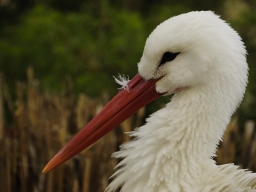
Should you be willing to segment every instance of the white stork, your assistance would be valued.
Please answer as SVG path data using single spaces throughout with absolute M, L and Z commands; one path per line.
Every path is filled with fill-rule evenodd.
M 147 119 L 147 123 L 130 134 L 136 139 L 123 145 L 120 151 L 113 155 L 117 158 L 124 158 L 118 166 L 119 170 L 114 174 L 115 178 L 105 191 L 110 192 L 115 191 L 121 186 L 123 192 L 235 192 L 256 191 L 256 174 L 243 170 L 232 164 L 218 166 L 213 159 L 217 146 L 220 141 L 233 113 L 242 100 L 247 83 L 248 67 L 246 60 L 246 51 L 239 35 L 230 26 L 211 11 L 201 11 L 184 14 L 168 19 L 161 24 L 151 33 L 146 42 L 143 54 L 138 66 L 139 73 L 117 94 L 101 112 L 62 149 L 45 167 L 44 173 L 59 165 L 96 141 L 123 121 L 140 108 L 162 95 L 169 95 L 174 94 L 170 102 L 162 109 L 153 114 Z

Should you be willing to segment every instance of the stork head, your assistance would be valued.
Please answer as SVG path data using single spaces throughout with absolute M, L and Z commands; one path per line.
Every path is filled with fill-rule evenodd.
M 121 90 L 96 117 L 81 130 L 45 167 L 44 172 L 46 172 L 61 164 L 75 155 L 99 139 L 143 106 L 156 99 L 163 94 L 167 95 L 174 93 L 179 90 L 198 87 L 215 86 L 224 82 L 228 83 L 228 88 L 232 89 L 232 97 L 236 98 L 235 105 L 242 99 L 247 81 L 247 65 L 245 56 L 246 52 L 242 42 L 239 36 L 233 29 L 217 16 L 213 13 L 209 11 L 204 12 L 192 12 L 174 17 L 167 20 L 158 26 L 150 35 L 147 40 L 142 57 L 138 65 L 139 73 L 129 82 L 127 86 L 129 90 L 125 89 Z
M 165 21 L 158 26 L 154 30 L 147 39 L 142 57 L 138 65 L 139 73 L 145 80 L 161 78 L 156 84 L 156 91 L 160 93 L 165 93 L 170 94 L 181 89 L 208 85 L 217 81 L 221 80 L 235 82 L 228 86 L 238 91 L 241 99 L 245 89 L 247 81 L 247 73 L 248 69 L 246 61 L 246 51 L 239 35 L 226 23 L 211 11 L 201 11 L 199 12 L 192 12 L 173 17 Z

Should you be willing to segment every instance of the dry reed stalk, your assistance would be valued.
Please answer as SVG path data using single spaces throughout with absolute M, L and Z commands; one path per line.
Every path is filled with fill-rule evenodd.
M 243 168 L 249 167 L 248 166 L 250 163 L 251 149 L 251 145 L 253 137 L 253 135 L 255 127 L 255 122 L 251 120 L 247 120 L 245 124 L 243 137 L 242 148 L 242 155 L 241 157 Z
M 4 74 L 0 73 L 0 143 L 1 143 L 4 137 L 4 114 L 3 99 L 3 75 Z
M 249 157 L 251 157 L 249 166 L 247 166 L 251 169 L 249 170 L 256 170 L 256 134 L 255 132 L 254 138 L 252 142 L 251 152 L 251 156 Z
M 241 162 L 241 163 L 243 166 L 243 168 L 252 168 L 253 164 L 254 164 L 253 160 L 255 155 L 251 154 L 253 153 L 252 152 L 256 153 L 255 148 L 254 146 L 256 141 L 253 140 L 253 135 L 255 131 L 255 122 L 251 120 L 247 120 L 244 127 L 244 132 L 242 140 L 243 140 L 242 145 Z
M 144 119 L 145 115 L 145 107 L 142 107 L 137 113 L 135 117 L 137 117 L 135 119 L 134 128 L 141 126 L 142 123 Z
M 38 117 L 39 99 L 39 95 L 38 88 L 36 84 L 36 80 L 34 78 L 33 70 L 32 68 L 28 68 L 27 73 L 28 82 L 27 85 L 27 101 L 28 119 L 29 124 L 28 128 L 30 132 L 34 135 L 38 134 L 37 128 L 38 122 Z
M 90 118 L 90 101 L 86 95 L 84 94 L 79 94 L 78 100 L 77 103 L 75 110 L 76 114 L 76 123 L 78 128 L 80 129 L 85 126 L 88 122 Z
M 249 156 L 249 160 L 248 167 L 250 167 L 250 169 L 255 170 L 256 170 L 256 134 L 255 132 L 253 139 L 251 143 L 251 148 Z
M 14 112 L 14 104 L 12 99 L 10 95 L 10 94 L 5 78 L 3 73 L 1 71 L 0 73 L 2 81 L 1 89 L 3 98 L 6 104 L 6 106 L 12 115 Z
M 6 154 L 7 159 L 6 166 L 6 173 L 7 171 L 6 178 L 7 178 L 6 185 L 6 189 L 3 189 L 7 192 L 11 192 L 13 187 L 12 186 L 11 178 L 12 180 L 11 172 L 12 174 L 11 169 L 11 160 L 10 162 L 11 156 L 11 152 L 12 152 L 11 148 L 10 144 L 11 145 L 10 139 L 6 139 L 5 142 L 6 144 L 7 142 L 9 146 L 7 148 L 8 151 L 6 152 L 7 156 Z
M 4 170 L 3 180 L 0 180 L 4 183 L 2 183 L 3 187 L 3 191 L 10 192 L 11 192 L 12 188 L 11 181 L 11 162 L 9 161 L 11 157 L 11 145 L 10 140 L 9 138 L 5 138 L 4 141 L 4 151 L 3 149 L 5 156 L 4 154 L 5 160 L 5 165 L 6 166 L 2 167 L 5 171 Z
M 217 151 L 217 155 L 216 160 L 218 164 L 223 164 L 231 162 L 234 162 L 235 158 L 236 150 L 236 136 L 238 133 L 238 131 L 237 118 L 233 118 L 227 127 L 226 131 L 223 137 L 223 139 Z
M 0 186 L 0 191 L 2 191 L 7 188 L 6 183 L 6 179 L 5 181 L 6 176 L 9 176 L 10 172 L 8 173 L 4 166 L 6 160 L 5 155 L 4 146 L 5 148 L 4 142 L 0 142 L 0 145 L 4 147 L 1 149 L 0 150 L 1 167 L 0 172 L 0 179 L 3 183 Z
M 82 174 L 83 174 L 84 181 L 82 187 L 82 192 L 89 192 L 90 186 L 90 182 L 89 182 L 91 178 L 90 178 L 92 159 L 90 158 L 84 157 L 84 167 L 83 171 L 84 170 Z
M 56 189 L 53 191 L 60 192 L 63 190 L 64 186 L 63 187 L 64 183 L 63 184 L 64 176 L 64 167 L 62 166 L 60 167 L 56 170 L 55 179 L 56 180 L 54 184 Z
M 121 139 L 125 142 L 129 141 L 130 139 L 129 135 L 127 133 L 130 132 L 133 127 L 132 126 L 132 122 L 133 118 L 131 117 L 129 117 L 129 118 L 124 121 L 124 122 L 120 124 L 120 126 L 122 130 L 122 132 L 126 134 L 123 134 L 123 139 Z
M 1 72 L 0 75 L 0 145 L 3 146 L 0 150 L 0 159 L 4 162 L 6 161 L 4 149 L 3 147 L 6 147 L 4 142 L 4 121 L 3 114 L 4 116 L 3 99 L 3 76 Z M 8 170 L 7 171 L 3 165 L 0 175 L 0 180 L 4 183 L 0 186 L 0 190 L 3 191 L 4 189 L 5 188 L 10 186 L 5 186 L 6 182 L 4 182 L 5 181 L 5 174 L 8 177 L 10 177 Z
M 76 192 L 80 191 L 79 188 L 79 184 L 77 179 L 74 179 L 73 186 L 73 190 L 71 191 Z
M 46 188 L 46 192 L 50 192 L 54 191 L 52 190 L 54 185 L 53 180 L 54 176 L 53 178 L 53 173 L 51 172 L 47 175 Z
M 17 172 L 18 158 L 19 154 L 18 153 L 18 140 L 15 138 L 16 139 L 10 138 L 11 145 L 12 145 L 11 149 L 6 149 L 11 151 L 11 154 L 10 159 L 7 160 L 11 161 L 11 169 L 9 174 L 13 174 L 11 176 L 11 186 L 10 191 L 17 189 L 13 186 L 15 182 L 15 175 L 18 171 Z
M 25 86 L 22 82 L 17 82 L 17 104 L 16 102 L 17 107 L 15 111 L 15 119 L 17 126 L 15 127 L 15 131 L 17 139 L 18 144 L 17 153 L 17 157 L 14 157 L 18 159 L 17 164 L 16 166 L 15 164 L 16 169 L 16 173 L 19 177 L 21 188 L 20 192 L 21 191 L 23 192 L 27 191 L 27 178 L 26 176 L 27 170 L 26 170 L 28 166 L 26 160 L 27 159 L 23 157 L 27 155 L 27 146 L 28 142 L 27 137 L 28 130 L 27 129 L 27 120 L 25 110 L 26 112 L 26 103 L 24 102 Z

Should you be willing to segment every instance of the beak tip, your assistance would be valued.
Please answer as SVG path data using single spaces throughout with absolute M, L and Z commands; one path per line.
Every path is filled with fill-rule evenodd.
M 44 167 L 44 170 L 43 168 L 42 173 L 47 173 L 48 172 L 46 167 Z
M 42 173 L 46 173 L 50 171 L 51 169 L 49 167 L 49 162 L 44 168 L 42 171 Z

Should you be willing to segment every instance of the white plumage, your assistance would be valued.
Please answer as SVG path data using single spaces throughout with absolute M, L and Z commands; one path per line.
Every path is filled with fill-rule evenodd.
M 130 82 L 124 77 L 116 80 L 123 88 L 92 121 L 87 124 L 44 168 L 43 172 L 48 172 L 89 146 L 127 118 L 141 107 L 154 100 L 163 94 L 168 95 L 174 94 L 170 103 L 147 119 L 147 123 L 130 134 L 136 139 L 123 145 L 120 151 L 113 155 L 117 158 L 123 158 L 119 165 L 112 182 L 105 191 L 110 192 L 116 191 L 120 186 L 122 192 L 243 192 L 256 191 L 256 174 L 243 170 L 232 164 L 217 166 L 213 159 L 217 146 L 220 141 L 233 113 L 242 100 L 247 83 L 248 68 L 246 60 L 246 50 L 238 34 L 227 24 L 212 12 L 208 11 L 201 11 L 184 14 L 171 18 L 158 26 L 148 37 L 141 60 L 138 64 L 139 73 Z
M 246 50 L 238 34 L 227 24 L 211 11 L 201 11 L 184 14 L 171 18 L 158 26 L 150 35 L 147 40 L 142 57 L 138 65 L 140 75 L 147 80 L 162 77 L 156 84 L 156 90 L 167 95 L 176 92 L 166 107 L 158 111 L 149 117 L 146 124 L 130 134 L 137 139 L 123 145 L 120 151 L 113 155 L 117 158 L 124 158 L 119 165 L 112 182 L 105 191 L 111 192 L 122 186 L 122 192 L 235 192 L 256 191 L 256 174 L 243 170 L 232 164 L 217 166 L 212 158 L 215 154 L 217 145 L 220 141 L 233 113 L 242 100 L 247 83 L 248 66 L 246 60 Z M 160 66 L 158 64 L 165 52 L 179 53 L 175 59 Z

